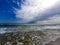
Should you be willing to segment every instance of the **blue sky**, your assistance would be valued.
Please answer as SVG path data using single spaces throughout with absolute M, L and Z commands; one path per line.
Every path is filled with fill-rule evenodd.
M 0 0 L 0 23 L 54 23 L 54 22 L 56 23 L 60 23 L 60 20 L 57 19 L 60 19 L 60 1 L 58 0 L 37 0 L 39 1 L 35 0 Z
M 0 23 L 16 23 L 17 20 L 20 20 L 20 17 L 19 19 L 15 17 L 17 16 L 14 15 L 16 15 L 13 11 L 13 7 L 18 8 L 17 4 L 15 2 L 14 4 L 12 0 L 0 0 Z M 20 2 L 21 2 L 21 1 L 20 0 Z

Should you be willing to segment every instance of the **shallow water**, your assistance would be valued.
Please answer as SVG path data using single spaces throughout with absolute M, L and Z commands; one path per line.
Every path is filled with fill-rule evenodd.
M 42 41 L 42 45 L 44 45 L 49 42 L 51 41 L 55 41 L 56 39 L 60 37 L 60 29 L 59 28 L 60 26 L 47 26 L 35 25 L 22 25 L 22 26 L 10 27 L 0 27 L 0 34 L 8 33 L 15 32 L 25 32 L 34 31 L 38 32 L 36 31 L 41 31 L 46 34 L 46 35 Z M 53 27 L 53 28 L 52 29 L 52 27 Z

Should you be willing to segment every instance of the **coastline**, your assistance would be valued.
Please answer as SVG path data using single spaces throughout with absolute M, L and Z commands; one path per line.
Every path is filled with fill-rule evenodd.
M 23 33 L 21 34 L 20 39 L 23 34 L 26 33 L 30 36 L 32 35 L 32 37 L 31 38 L 34 36 L 37 39 L 36 42 L 38 39 L 40 39 L 40 35 L 39 34 L 41 34 L 41 32 L 44 33 L 46 35 L 41 39 L 41 42 L 40 42 L 40 40 L 39 40 L 39 44 L 41 43 L 42 45 L 46 45 L 48 43 L 52 41 L 55 41 L 57 38 L 60 38 L 60 29 L 58 29 L 59 25 L 17 25 L 17 26 L 16 25 L 12 25 L 13 27 L 11 27 L 11 25 L 8 25 L 8 26 L 2 25 L 2 27 L 0 27 L 0 29 L 6 31 L 6 32 L 1 34 L 1 37 L 3 35 L 3 38 L 6 33 L 7 36 L 10 35 L 10 33 L 14 33 L 12 35 L 16 35 L 16 33 L 19 33 L 18 35 L 21 33 Z M 49 27 L 48 29 L 47 27 Z M 52 29 L 51 27 L 53 27 Z M 31 39 L 30 41 L 32 41 Z M 16 36 L 19 37 L 19 36 Z M 55 28 L 55 27 L 57 27 Z M 13 36 L 13 37 L 15 37 Z M 4 26 L 4 27 L 3 27 Z M 3 34 L 4 34 L 4 35 Z M 25 36 L 25 35 L 24 35 Z M 35 36 L 34 35 L 35 35 Z M 38 36 L 39 35 L 39 36 Z M 37 36 L 37 37 L 36 36 Z M 39 37 L 39 38 L 38 38 Z

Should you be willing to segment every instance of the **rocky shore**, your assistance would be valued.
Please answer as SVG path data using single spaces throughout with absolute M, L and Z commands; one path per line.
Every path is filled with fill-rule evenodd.
M 45 34 L 41 31 L 31 31 L 27 32 L 13 32 L 2 34 L 0 34 L 0 45 L 42 45 L 42 42 L 45 36 Z
M 59 45 L 60 39 L 58 39 L 60 36 L 60 29 L 46 29 L 46 26 L 42 25 L 43 26 L 39 25 L 22 25 L 18 26 L 6 26 L 2 27 L 4 26 L 0 27 L 0 45 Z
M 32 31 L 24 32 L 26 31 L 20 32 L 16 31 L 18 32 L 9 32 L 2 34 L 0 34 L 0 45 L 60 45 L 60 38 L 57 37 L 60 37 L 60 32 L 58 31 L 54 31 L 48 30 L 50 31 Z

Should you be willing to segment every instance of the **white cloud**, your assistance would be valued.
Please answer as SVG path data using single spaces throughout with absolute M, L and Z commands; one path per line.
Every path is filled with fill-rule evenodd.
M 60 15 L 56 15 L 52 17 L 51 17 L 46 20 L 42 21 L 37 21 L 36 24 L 43 24 L 41 25 L 48 24 L 60 24 Z M 42 29 L 48 29 L 52 30 L 55 29 L 53 30 L 58 29 L 56 30 L 60 29 L 60 25 L 55 25 L 57 26 L 53 25 L 49 26 L 50 25 L 46 26 L 48 25 L 45 26 L 44 25 Z
M 55 15 L 55 16 L 48 18 L 48 20 L 41 21 L 37 21 L 37 24 L 41 23 L 42 24 L 60 24 L 60 15 Z
M 24 21 L 28 22 L 32 20 L 40 14 L 41 16 L 41 13 L 45 11 L 45 10 L 51 8 L 54 4 L 55 6 L 55 3 L 59 0 L 37 0 L 39 1 L 35 0 L 25 0 L 27 1 L 23 3 L 25 4 L 21 4 L 22 6 L 21 5 L 22 9 L 14 9 L 17 11 L 15 11 L 17 19 L 18 18 L 22 18 L 24 23 Z

